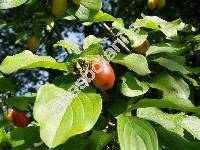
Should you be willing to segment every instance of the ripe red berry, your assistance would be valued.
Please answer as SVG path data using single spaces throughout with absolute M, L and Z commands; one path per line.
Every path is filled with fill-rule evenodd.
M 25 114 L 17 112 L 14 110 L 12 112 L 12 121 L 15 126 L 20 127 L 24 127 L 28 126 L 29 123 L 28 118 Z
M 98 62 L 95 62 L 91 65 L 93 66 L 93 70 L 95 73 L 95 78 L 93 80 L 94 85 L 98 88 L 102 90 L 107 90 L 113 87 L 115 80 L 115 74 L 113 69 L 108 62 L 102 61 Z

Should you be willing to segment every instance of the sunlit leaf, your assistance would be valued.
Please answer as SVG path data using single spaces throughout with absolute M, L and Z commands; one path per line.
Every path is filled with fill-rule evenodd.
M 4 60 L 0 66 L 0 71 L 1 71 L 6 74 L 10 74 L 20 69 L 38 68 L 38 67 L 56 69 L 66 71 L 73 71 L 71 64 L 67 63 L 59 63 L 53 58 L 49 56 L 39 56 L 35 55 L 31 52 L 27 50 L 26 50 L 21 53 L 17 54 L 13 56 L 7 56 Z
M 40 126 L 40 134 L 41 138 L 48 147 L 53 148 L 59 145 L 64 143 L 71 137 L 78 134 L 88 131 L 93 127 L 97 120 L 100 114 L 102 107 L 102 101 L 100 95 L 96 93 L 92 90 L 83 91 L 75 97 L 72 97 L 74 93 L 70 90 L 68 92 L 62 89 L 50 84 L 46 84 L 39 89 L 35 104 L 34 105 L 34 109 L 33 113 L 34 117 Z
M 138 54 L 131 54 L 127 55 L 119 53 L 118 53 L 116 57 L 112 60 L 115 64 L 116 63 L 126 66 L 128 69 L 132 70 L 140 75 L 144 75 L 142 76 L 149 74 L 150 72 L 146 58 L 142 55 Z
M 27 0 L 0 0 L 0 9 L 7 9 L 19 6 L 25 3 Z
M 120 146 L 121 150 L 158 150 L 158 141 L 156 133 L 153 127 L 146 121 L 142 119 L 136 118 L 138 117 L 133 117 L 119 116 L 117 119 L 117 127 Z

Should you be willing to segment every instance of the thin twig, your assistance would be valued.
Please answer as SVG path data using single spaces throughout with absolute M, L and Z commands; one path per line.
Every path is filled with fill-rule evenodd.
M 104 28 L 105 29 L 110 33 L 112 40 L 116 40 L 117 37 L 116 36 L 112 31 L 110 28 L 111 27 L 108 27 L 106 23 L 101 23 L 101 24 Z
M 61 33 L 58 27 L 57 22 L 54 21 L 54 24 L 55 30 L 59 39 L 62 40 L 63 40 L 62 34 Z
M 57 22 L 56 22 L 54 17 L 51 13 L 48 8 L 48 0 L 43 0 L 42 4 L 43 2 L 43 6 L 44 8 L 46 13 L 52 18 L 54 18 L 54 28 L 57 35 L 60 40 L 64 39 L 63 38 L 61 33 L 58 27 Z M 52 30 L 53 30 L 53 29 L 52 28 Z
M 108 27 L 106 23 L 100 23 L 103 28 L 110 33 L 110 36 L 113 41 L 117 40 L 117 36 L 113 33 L 109 26 Z M 120 47 L 120 49 L 122 49 L 128 53 L 132 53 L 130 49 L 129 51 L 129 48 L 124 44 L 118 43 Z

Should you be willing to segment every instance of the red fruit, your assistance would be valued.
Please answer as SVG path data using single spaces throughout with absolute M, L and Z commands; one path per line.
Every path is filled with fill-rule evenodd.
M 107 90 L 113 87 L 115 80 L 115 74 L 113 69 L 108 62 L 102 61 L 98 62 L 95 62 L 91 65 L 93 66 L 93 70 L 95 73 L 95 78 L 93 80 L 94 85 L 98 88 L 102 90 Z
M 17 112 L 14 110 L 12 112 L 12 120 L 14 125 L 18 127 L 24 127 L 28 126 L 29 123 L 28 118 L 25 114 Z

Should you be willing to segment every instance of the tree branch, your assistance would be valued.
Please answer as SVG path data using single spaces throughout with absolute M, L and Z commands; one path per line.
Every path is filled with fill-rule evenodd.
M 64 40 L 63 39 L 60 29 L 59 29 L 56 21 L 54 21 L 54 25 L 55 31 L 57 35 L 60 40 Z
M 117 36 L 113 33 L 109 26 L 108 27 L 106 23 L 100 23 L 104 30 L 106 30 L 108 33 L 109 31 L 110 37 L 113 41 L 117 40 Z M 129 51 L 129 49 L 125 44 L 123 45 L 120 43 L 118 43 L 119 48 L 124 50 L 125 52 L 130 54 L 131 53 L 132 53 L 130 49 Z

